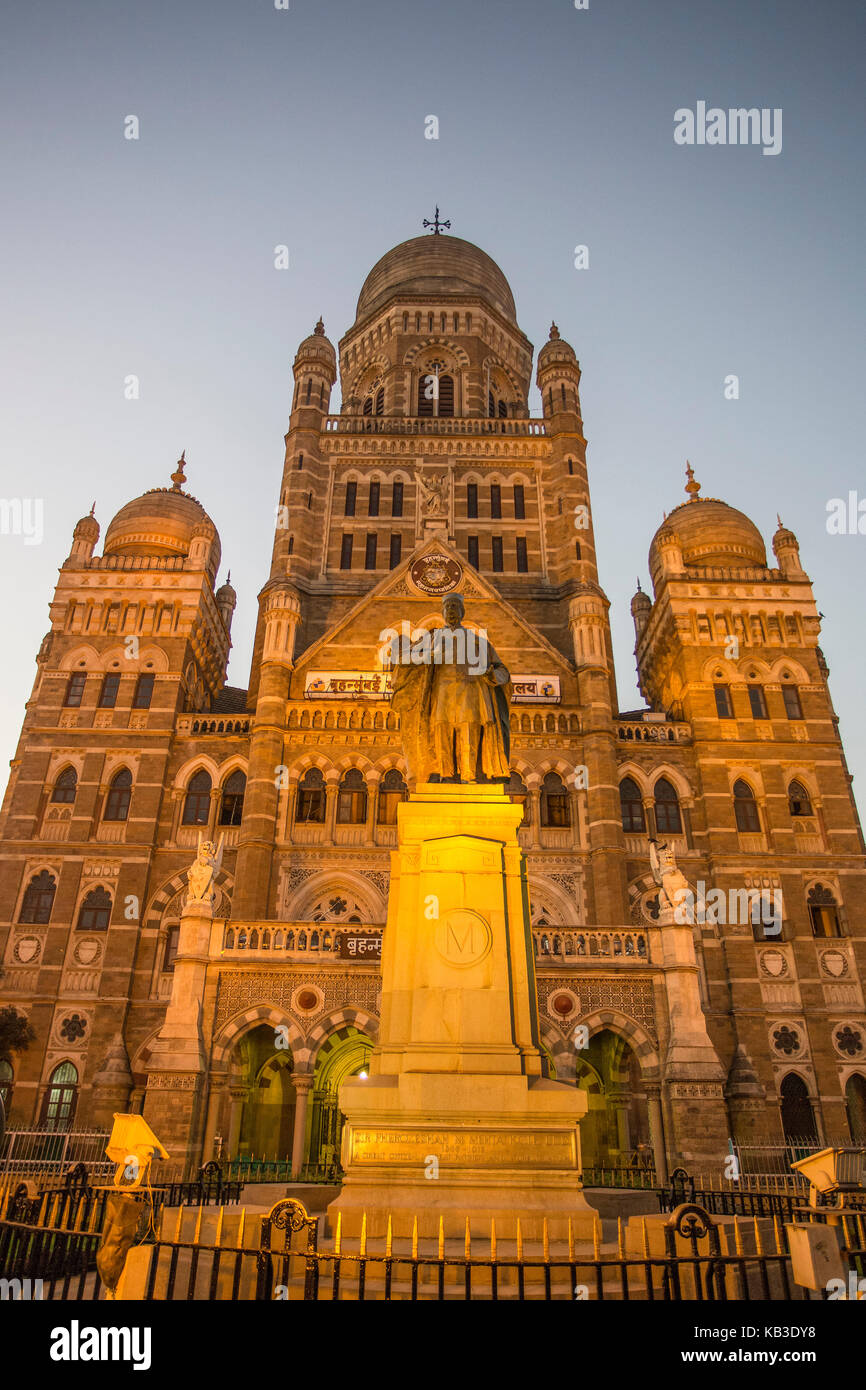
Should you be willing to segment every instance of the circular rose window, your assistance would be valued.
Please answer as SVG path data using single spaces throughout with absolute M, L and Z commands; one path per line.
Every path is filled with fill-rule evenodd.
M 552 1001 L 552 1008 L 560 1016 L 565 1017 L 573 1011 L 574 1007 L 574 1001 L 570 996 L 563 994 L 557 994 Z
M 297 1007 L 303 1010 L 310 1010 L 316 1007 L 318 1000 L 317 995 L 311 990 L 307 989 L 301 991 L 297 997 Z

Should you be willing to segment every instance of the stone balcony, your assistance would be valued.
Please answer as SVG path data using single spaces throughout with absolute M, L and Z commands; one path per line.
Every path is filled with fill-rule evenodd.
M 692 742 L 692 726 L 685 722 L 669 722 L 665 720 L 628 720 L 618 719 L 616 722 L 618 737 L 623 742 L 633 742 L 675 744 L 683 744 Z
M 536 967 L 542 969 L 547 965 L 582 967 L 615 960 L 618 965 L 647 966 L 653 953 L 650 933 L 647 929 L 625 926 L 621 928 L 533 928 Z
M 317 962 L 352 963 L 379 966 L 383 928 L 369 924 L 290 922 L 271 920 L 232 922 L 218 920 L 213 923 L 210 946 L 210 958 L 241 963 L 251 961 L 287 964 Z M 655 963 L 654 935 L 646 928 L 624 926 L 608 928 L 533 928 L 534 954 L 538 968 L 570 966 L 581 968 L 606 965 L 645 967 Z
M 246 922 L 227 922 L 220 920 L 213 923 L 210 946 L 210 957 L 240 962 L 249 960 L 287 963 L 329 962 L 378 965 L 381 953 L 382 928 L 367 924 L 292 922 L 269 920 Z
M 323 427 L 325 433 L 347 435 L 377 434 L 440 435 L 474 435 L 486 437 L 507 436 L 546 435 L 546 425 L 544 419 L 532 418 L 511 419 L 466 417 L 415 417 L 344 415 L 329 415 L 324 418 Z

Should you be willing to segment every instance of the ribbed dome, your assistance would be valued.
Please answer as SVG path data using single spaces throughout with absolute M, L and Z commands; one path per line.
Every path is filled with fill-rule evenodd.
M 214 540 L 212 544 L 209 568 L 218 568 L 221 550 L 219 536 L 211 520 L 199 502 L 189 494 L 173 488 L 156 488 L 125 504 L 113 518 L 107 529 L 103 551 L 104 555 L 186 556 L 189 552 L 194 533 L 203 523 L 213 529 Z
M 358 299 L 356 322 L 360 321 L 381 308 L 395 295 L 428 296 L 437 300 L 452 295 L 473 295 L 484 299 L 512 322 L 516 324 L 516 309 L 510 286 L 498 265 L 476 245 L 455 237 L 429 234 L 411 239 L 395 247 L 379 260 L 367 276 Z
M 660 548 L 665 535 L 673 532 L 680 544 L 685 564 L 700 567 L 740 568 L 750 566 L 766 566 L 766 551 L 763 539 L 758 529 L 746 515 L 718 499 L 696 497 L 674 509 L 656 533 L 650 546 L 649 559 L 650 570 L 655 577 L 660 567 Z

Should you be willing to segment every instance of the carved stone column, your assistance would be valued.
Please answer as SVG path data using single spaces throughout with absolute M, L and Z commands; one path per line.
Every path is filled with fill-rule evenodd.
M 647 1086 L 646 1091 L 648 1116 L 650 1132 L 650 1141 L 652 1145 L 657 1184 L 662 1186 L 666 1184 L 669 1176 L 666 1153 L 664 1128 L 660 1092 L 660 1088 Z
M 530 824 L 529 828 L 532 848 L 536 850 L 541 849 L 540 828 L 541 790 L 537 786 L 529 789 L 528 794 L 530 806 Z
M 379 780 L 367 782 L 367 805 L 365 827 L 365 845 L 372 846 L 375 842 L 376 822 L 378 809 L 379 791 Z
M 337 781 L 327 781 L 325 789 L 326 801 L 324 833 L 326 841 L 334 842 L 335 836 L 337 803 L 339 786 Z
M 247 1098 L 247 1087 L 234 1085 L 228 1088 L 231 1102 L 227 1148 L 226 1152 L 229 1158 L 237 1158 L 244 1104 Z
M 313 1076 L 309 1074 L 302 1074 L 293 1076 L 295 1092 L 295 1107 L 292 1152 L 292 1180 L 299 1180 L 303 1168 L 306 1128 L 306 1118 L 309 1095 L 313 1086 Z
M 228 1093 L 227 1078 L 222 1074 L 211 1076 L 208 1100 L 207 1113 L 201 1157 L 202 1164 L 206 1163 L 215 1157 L 214 1150 L 214 1139 L 220 1125 L 223 1103 Z

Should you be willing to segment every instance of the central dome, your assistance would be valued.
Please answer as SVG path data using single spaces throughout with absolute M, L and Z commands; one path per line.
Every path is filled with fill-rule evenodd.
M 362 287 L 357 305 L 356 322 L 363 320 L 383 307 L 394 295 L 421 296 L 438 299 L 454 295 L 470 295 L 484 299 L 512 323 L 516 323 L 516 311 L 512 291 L 499 266 L 482 250 L 474 244 L 452 236 L 427 234 L 403 242 L 386 253 L 371 270 Z

